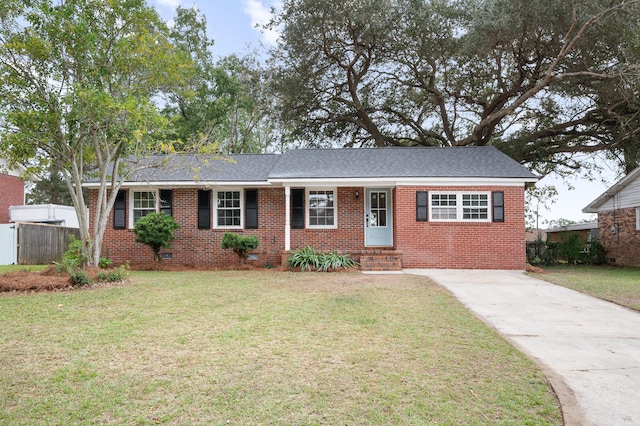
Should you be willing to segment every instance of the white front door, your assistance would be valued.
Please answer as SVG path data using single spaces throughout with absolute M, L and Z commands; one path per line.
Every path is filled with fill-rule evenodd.
M 391 195 L 391 189 L 387 188 L 369 188 L 365 190 L 365 246 L 377 246 L 386 247 L 393 246 L 393 233 Z

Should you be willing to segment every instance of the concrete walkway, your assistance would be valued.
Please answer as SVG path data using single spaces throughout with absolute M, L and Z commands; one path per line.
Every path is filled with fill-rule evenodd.
M 571 290 L 529 277 L 518 271 L 499 271 L 408 269 L 404 272 L 427 276 L 450 292 L 468 308 L 536 362 L 544 371 L 559 397 L 566 425 L 640 425 L 640 313 Z

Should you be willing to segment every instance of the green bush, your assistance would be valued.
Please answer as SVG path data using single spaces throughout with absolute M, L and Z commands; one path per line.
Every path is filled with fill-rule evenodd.
M 259 237 L 247 235 L 248 236 L 227 232 L 223 236 L 221 244 L 222 249 L 231 249 L 239 258 L 242 263 L 245 262 L 249 251 L 256 249 L 259 245 Z
M 78 239 L 72 234 L 70 236 L 70 243 L 68 244 L 68 248 L 63 255 L 60 263 L 54 262 L 57 272 L 66 272 L 70 273 L 76 268 L 83 267 L 89 259 L 83 252 L 82 241 Z
M 306 246 L 298 250 L 294 250 L 291 254 L 287 260 L 288 266 L 295 269 L 299 267 L 302 272 L 309 271 L 313 269 L 317 269 L 319 264 L 319 255 L 312 246 Z
M 329 270 L 335 270 L 343 268 L 353 268 L 358 264 L 348 255 L 342 255 L 334 251 L 327 253 L 318 253 L 312 246 L 306 246 L 301 249 L 293 251 L 287 261 L 290 268 L 300 268 L 302 272 L 314 270 L 321 272 L 325 272 Z
M 61 262 L 53 262 L 56 266 L 57 273 L 66 272 L 70 274 L 76 270 L 79 266 L 79 260 L 74 258 L 70 258 L 63 256 Z
M 558 246 L 558 256 L 563 259 L 569 264 L 575 264 L 579 262 L 583 257 L 583 253 L 585 249 L 586 242 L 580 239 L 579 235 L 575 234 L 570 234 L 564 237 Z
M 112 261 L 106 257 L 100 257 L 98 265 L 99 268 L 107 268 L 112 265 Z
M 96 275 L 97 281 L 104 282 L 122 282 L 127 278 L 128 274 L 128 265 L 121 265 L 120 267 L 109 270 L 103 271 L 99 271 Z
M 601 243 L 597 239 L 593 239 L 587 244 L 586 248 L 586 252 L 584 258 L 585 262 L 590 264 L 597 265 L 601 265 L 607 263 L 606 251 Z
M 85 271 L 81 268 L 87 263 L 88 259 L 84 254 L 82 250 L 82 241 L 75 238 L 75 236 L 71 234 L 71 239 L 67 250 L 62 257 L 61 262 L 53 262 L 56 266 L 56 271 L 60 273 L 64 272 L 68 273 L 70 277 L 70 281 L 72 285 L 81 286 L 90 284 L 91 282 Z
M 78 269 L 70 273 L 70 280 L 72 285 L 78 286 L 82 286 L 91 284 L 91 280 L 83 269 Z
M 159 213 L 152 213 L 144 216 L 136 221 L 133 230 L 136 235 L 135 241 L 149 246 L 153 252 L 154 261 L 161 261 L 160 248 L 168 248 L 175 237 L 175 231 L 180 227 L 173 217 L 163 212 Z

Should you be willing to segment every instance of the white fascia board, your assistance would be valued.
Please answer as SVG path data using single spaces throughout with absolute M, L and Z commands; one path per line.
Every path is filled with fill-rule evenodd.
M 538 178 L 310 178 L 306 179 L 269 179 L 270 183 L 286 186 L 328 186 L 341 187 L 354 186 L 371 187 L 376 186 L 380 187 L 399 186 L 522 186 L 528 183 L 533 183 L 537 182 Z
M 534 183 L 539 180 L 536 178 L 416 178 L 411 178 L 407 179 L 397 179 L 397 186 L 512 186 L 516 187 L 523 186 L 529 183 Z
M 275 186 L 296 187 L 294 186 L 333 187 L 374 186 L 395 186 L 397 180 L 391 178 L 387 179 L 381 178 L 303 178 L 279 179 L 269 179 L 269 183 Z
M 268 186 L 272 186 L 269 182 L 261 181 L 254 182 L 250 181 L 245 181 L 241 182 L 237 181 L 230 182 L 224 181 L 163 181 L 135 182 L 125 181 L 122 185 L 122 189 L 131 188 L 150 187 L 173 188 L 192 188 L 227 187 L 245 187 Z M 100 182 L 91 182 L 83 184 L 83 187 L 91 189 L 92 188 L 100 188 Z

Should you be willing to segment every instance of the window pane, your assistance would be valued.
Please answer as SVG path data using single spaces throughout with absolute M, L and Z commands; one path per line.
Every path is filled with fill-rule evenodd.
M 134 223 L 140 218 L 148 214 L 155 212 L 155 205 L 156 193 L 152 191 L 138 191 L 133 193 L 133 219 Z
M 320 190 L 316 191 L 309 191 L 309 226 L 334 226 L 335 224 L 334 214 L 335 210 L 334 203 L 334 192 L 331 190 Z
M 224 226 L 237 227 L 241 226 L 241 214 L 240 191 L 226 191 L 217 193 L 217 226 Z
M 383 227 L 387 226 L 386 219 L 386 210 L 382 209 L 379 212 L 379 225 L 377 226 Z
M 450 220 L 456 220 L 457 218 L 457 210 L 454 208 L 434 208 L 433 207 L 432 212 L 433 219 Z

